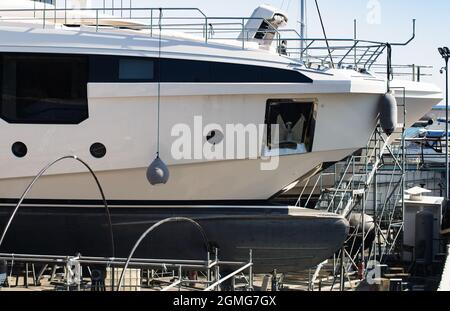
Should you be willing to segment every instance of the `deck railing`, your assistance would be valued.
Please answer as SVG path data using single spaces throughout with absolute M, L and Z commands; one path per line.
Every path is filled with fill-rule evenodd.
M 421 65 L 412 64 L 408 65 L 391 65 L 393 76 L 398 78 L 411 80 L 412 81 L 421 82 L 423 78 L 433 76 L 430 72 L 433 68 L 433 66 L 425 66 Z M 387 65 L 382 63 L 373 64 L 372 69 L 374 73 L 384 75 L 386 74 Z
M 391 44 L 373 41 L 354 39 L 346 39 L 302 38 L 296 30 L 290 29 L 277 29 L 271 25 L 269 21 L 263 18 L 241 17 L 209 17 L 201 10 L 197 8 L 141 8 L 114 6 L 114 1 L 103 1 L 103 6 L 95 8 L 74 8 L 66 6 L 68 2 L 64 0 L 62 7 L 58 6 L 59 1 L 54 5 L 36 2 L 33 8 L 25 9 L 6 9 L 0 10 L 0 21 L 15 21 L 37 23 L 44 28 L 57 25 L 65 25 L 69 26 L 80 25 L 92 27 L 97 31 L 114 28 L 140 31 L 152 36 L 160 30 L 165 31 L 176 31 L 195 36 L 202 39 L 206 43 L 218 43 L 226 40 L 235 42 L 243 49 L 254 48 L 256 43 L 262 45 L 290 58 L 304 62 L 306 66 L 313 68 L 349 68 L 361 70 L 370 70 L 389 46 L 407 44 L 415 37 L 415 21 L 413 25 L 413 37 L 405 43 L 397 43 Z M 252 20 L 257 20 L 268 23 L 269 28 L 264 30 L 248 28 L 247 23 Z M 255 39 L 253 35 L 256 31 L 266 35 L 267 39 Z

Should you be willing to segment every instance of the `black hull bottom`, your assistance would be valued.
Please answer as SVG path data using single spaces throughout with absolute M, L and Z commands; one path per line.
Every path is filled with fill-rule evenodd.
M 131 249 L 141 234 L 158 221 L 171 217 L 187 217 L 199 222 L 211 243 L 218 247 L 220 259 L 226 261 L 249 261 L 249 248 L 253 250 L 255 271 L 265 273 L 277 269 L 281 272 L 296 272 L 313 267 L 330 257 L 341 247 L 348 234 L 348 223 L 341 218 L 323 215 L 289 215 L 289 208 L 225 207 L 179 207 L 149 207 L 147 208 L 111 208 L 111 214 L 115 241 L 116 257 L 127 257 Z M 101 208 L 80 207 L 76 208 L 62 207 L 37 206 L 21 208 L 16 216 L 0 250 L 4 253 L 49 255 L 73 255 L 80 253 L 85 256 L 112 257 L 112 251 L 109 227 L 105 211 Z M 202 235 L 192 224 L 180 222 L 165 224 L 147 237 L 136 252 L 135 258 L 198 260 L 207 259 Z M 4 228 L 14 207 L 0 207 L 0 231 Z

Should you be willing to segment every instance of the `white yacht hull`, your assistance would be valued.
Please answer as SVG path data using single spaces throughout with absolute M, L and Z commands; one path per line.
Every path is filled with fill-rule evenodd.
M 27 144 L 29 152 L 26 158 L 18 158 L 8 152 L 1 154 L 0 169 L 0 198 L 18 198 L 31 180 L 45 165 L 64 155 L 75 155 L 86 161 L 98 175 L 109 200 L 263 200 L 268 199 L 323 163 L 338 161 L 366 145 L 376 123 L 379 95 L 357 94 L 230 95 L 212 96 L 167 96 L 162 97 L 161 126 L 161 156 L 169 166 L 171 176 L 167 185 L 152 188 L 147 181 L 145 173 L 157 150 L 156 97 L 140 96 L 137 90 L 135 96 L 125 97 L 110 91 L 109 97 L 99 95 L 103 86 L 91 85 L 90 90 L 90 118 L 81 124 L 73 126 L 43 125 L 25 125 L 9 124 L 0 120 L 0 130 L 4 135 L 0 142 L 0 150 L 10 150 L 14 141 L 21 141 Z M 299 99 L 316 99 L 318 106 L 313 152 L 304 154 L 281 156 L 276 170 L 262 171 L 260 165 L 269 161 L 259 153 L 259 159 L 203 160 L 173 160 L 171 153 L 171 145 L 177 138 L 171 136 L 171 128 L 179 123 L 186 123 L 192 127 L 195 116 L 202 116 L 204 124 L 215 123 L 225 128 L 227 124 L 264 124 L 266 101 L 270 98 L 289 97 Z M 39 180 L 29 197 L 39 199 L 98 199 L 98 194 L 85 167 L 74 161 L 66 161 L 58 164 Z M 428 106 L 418 99 L 416 106 L 408 106 L 408 121 L 410 125 L 428 110 Z M 103 159 L 95 159 L 89 152 L 90 144 L 101 141 L 107 147 L 107 156 Z

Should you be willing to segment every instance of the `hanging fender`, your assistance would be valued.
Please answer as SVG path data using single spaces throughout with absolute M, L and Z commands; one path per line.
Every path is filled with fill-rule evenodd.
M 166 184 L 169 180 L 170 173 L 168 168 L 166 164 L 161 160 L 159 156 L 157 156 L 157 158 L 152 162 L 147 171 L 147 178 L 151 185 L 155 185 Z
M 387 135 L 391 135 L 395 131 L 398 126 L 398 110 L 397 101 L 395 97 L 392 92 L 388 92 L 381 97 L 379 104 L 380 124 L 383 130 Z

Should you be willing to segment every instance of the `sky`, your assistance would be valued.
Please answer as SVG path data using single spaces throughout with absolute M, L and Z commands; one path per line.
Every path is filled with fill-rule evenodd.
M 318 0 L 328 37 L 333 38 L 353 38 L 353 22 L 356 18 L 358 25 L 358 38 L 363 39 L 387 42 L 403 42 L 409 39 L 412 33 L 412 19 L 417 19 L 417 30 L 415 40 L 406 47 L 394 47 L 393 54 L 393 60 L 395 64 L 407 65 L 411 64 L 433 66 L 433 69 L 425 71 L 433 77 L 424 77 L 423 81 L 435 83 L 443 89 L 445 88 L 445 76 L 438 71 L 444 66 L 444 62 L 436 49 L 441 46 L 450 46 L 450 25 L 444 26 L 450 19 L 450 0 L 434 0 L 430 1 L 412 0 Z M 290 18 L 288 28 L 299 28 L 299 0 L 228 0 L 224 1 L 210 0 L 132 0 L 132 6 L 137 7 L 198 7 L 209 16 L 249 16 L 258 5 L 265 3 L 284 10 Z M 307 0 L 307 10 L 308 37 L 323 38 L 322 32 L 314 0 Z M 115 1 L 115 7 L 120 6 L 121 1 L 127 6 L 131 0 L 105 0 L 107 4 Z M 91 0 L 94 6 L 101 5 L 103 0 Z

